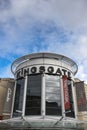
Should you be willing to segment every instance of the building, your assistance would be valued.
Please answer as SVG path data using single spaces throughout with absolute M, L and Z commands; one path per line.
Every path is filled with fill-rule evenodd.
M 78 68 L 77 64 L 72 60 L 69 58 L 62 55 L 57 54 L 53 53 L 36 53 L 32 54 L 26 55 L 14 61 L 11 67 L 12 73 L 14 74 L 15 80 L 15 87 L 14 91 L 12 107 L 12 111 L 11 116 L 12 118 L 6 121 L 2 121 L 0 125 L 2 128 L 2 126 L 7 124 L 8 128 L 27 129 L 36 129 L 43 130 L 41 129 L 51 130 L 49 129 L 57 130 L 59 129 L 64 130 L 64 128 L 71 130 L 72 128 L 77 130 L 83 128 L 82 125 L 83 123 L 78 120 L 77 117 L 77 110 L 75 98 L 74 93 L 74 76 L 77 72 Z
M 11 117 L 11 112 L 12 104 L 13 94 L 14 86 L 15 82 L 14 79 L 10 78 L 1 78 L 0 81 L 0 119 L 6 119 Z
M 75 92 L 76 101 L 77 111 L 77 115 L 78 119 L 82 120 L 87 121 L 87 84 L 84 83 L 84 81 L 82 81 L 76 78 L 75 81 L 75 88 L 74 86 Z

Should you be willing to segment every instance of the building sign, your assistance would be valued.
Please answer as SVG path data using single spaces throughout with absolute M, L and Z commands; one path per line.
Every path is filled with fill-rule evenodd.
M 8 88 L 7 94 L 7 98 L 6 101 L 9 102 L 10 101 L 12 97 L 11 98 L 12 92 L 11 88 Z
M 10 113 L 11 111 L 12 106 L 12 102 L 13 98 L 12 99 L 13 95 L 14 87 L 13 88 L 14 84 L 15 83 L 10 83 L 9 81 L 7 91 L 6 100 L 4 105 L 4 109 L 3 112 L 6 113 Z
M 34 74 L 43 73 L 54 74 L 60 76 L 65 75 L 70 78 L 71 76 L 72 78 L 71 73 L 71 72 L 63 68 L 62 69 L 58 67 L 51 66 L 47 66 L 43 65 L 45 66 L 36 66 L 24 68 L 22 68 L 16 72 L 16 78 L 26 77 L 24 76 Z
M 68 87 L 68 83 L 67 76 L 63 76 L 62 80 L 63 78 L 63 86 L 64 98 L 64 102 L 65 110 L 69 110 L 70 108 L 70 100 Z

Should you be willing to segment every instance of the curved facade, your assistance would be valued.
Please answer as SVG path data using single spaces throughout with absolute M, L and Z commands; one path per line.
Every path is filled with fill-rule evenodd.
M 63 118 L 64 117 L 76 118 L 76 111 L 74 99 L 73 88 L 73 77 L 76 73 L 78 69 L 77 65 L 74 61 L 69 58 L 58 54 L 50 53 L 36 53 L 32 54 L 26 55 L 14 61 L 11 68 L 16 80 L 15 92 L 14 97 L 13 109 L 12 113 L 12 117 L 26 117 L 28 121 L 29 120 L 30 120 L 31 124 L 39 121 L 43 122 L 42 120 L 43 118 L 45 123 L 49 122 L 50 119 L 53 118 L 53 120 L 58 120 Z

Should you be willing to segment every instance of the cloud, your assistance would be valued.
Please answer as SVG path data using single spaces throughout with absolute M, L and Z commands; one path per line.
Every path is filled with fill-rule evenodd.
M 87 12 L 87 1 L 85 0 L 2 0 L 4 1 L 0 1 L 0 50 L 1 54 L 0 57 L 8 58 L 11 62 L 12 61 L 17 58 L 28 53 L 46 51 L 59 53 L 67 56 L 75 60 L 79 67 L 78 77 L 80 74 L 80 77 L 86 79 L 87 76 L 86 71 L 87 55 L 86 51 L 87 45 Z
M 1 10 L 0 17 L 0 23 L 4 24 L 4 27 L 8 25 L 9 26 L 12 28 L 13 24 L 13 20 L 15 25 L 22 29 L 31 28 L 32 25 L 36 23 L 36 21 L 40 23 L 45 23 L 51 21 L 58 26 L 63 26 L 64 28 L 68 28 L 73 30 L 79 29 L 81 30 L 82 28 L 87 30 L 87 10 L 86 6 L 87 4 L 86 0 L 51 0 L 42 0 L 44 1 L 38 0 L 18 0 L 13 1 L 11 0 L 3 0 L 2 2 L 1 0 L 0 12 Z M 14 29 L 13 30 L 14 32 Z
M 14 77 L 11 71 L 11 66 L 9 65 L 7 66 L 6 66 L 1 69 L 0 70 L 0 77 L 3 78 L 9 78 L 9 77 L 13 78 Z

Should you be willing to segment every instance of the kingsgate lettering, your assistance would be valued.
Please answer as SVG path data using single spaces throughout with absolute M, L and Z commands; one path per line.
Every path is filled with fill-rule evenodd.
M 47 66 L 34 66 L 32 67 L 22 68 L 16 72 L 16 78 L 26 77 L 24 76 L 29 75 L 34 74 L 32 75 L 36 74 L 41 73 L 54 74 L 59 76 L 66 75 L 67 75 L 67 77 L 71 78 L 71 72 L 62 68 L 63 69 L 57 68 L 59 67 Z

